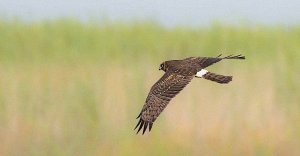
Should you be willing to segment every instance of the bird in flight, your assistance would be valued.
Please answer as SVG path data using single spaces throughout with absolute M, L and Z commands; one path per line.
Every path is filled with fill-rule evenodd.
M 191 57 L 181 60 L 172 60 L 166 61 L 160 64 L 159 70 L 163 70 L 165 73 L 152 87 L 147 97 L 144 105 L 142 109 L 137 118 L 139 120 L 134 130 L 138 128 L 137 132 L 138 134 L 143 127 L 143 135 L 149 126 L 149 131 L 150 133 L 153 124 L 162 111 L 166 108 L 171 99 L 177 95 L 194 77 L 207 79 L 219 83 L 224 84 L 228 83 L 232 80 L 232 76 L 225 76 L 213 73 L 203 69 L 215 63 L 225 59 L 245 59 L 245 57 L 241 55 L 235 55 L 237 56 L 230 55 L 222 58 L 220 54 L 219 56 L 215 57 Z

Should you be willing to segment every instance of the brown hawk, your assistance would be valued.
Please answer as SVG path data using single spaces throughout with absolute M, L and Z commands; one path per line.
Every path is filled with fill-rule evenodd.
M 149 125 L 149 130 L 150 132 L 154 122 L 170 101 L 174 97 L 195 77 L 207 79 L 219 83 L 224 84 L 228 83 L 232 80 L 232 76 L 224 76 L 209 72 L 205 68 L 209 66 L 224 59 L 245 59 L 245 57 L 241 55 L 221 57 L 221 55 L 215 57 L 191 57 L 181 60 L 171 60 L 163 62 L 160 66 L 159 70 L 163 70 L 165 73 L 152 87 L 147 97 L 144 105 L 140 113 L 136 119 L 140 118 L 135 128 L 139 127 L 137 133 L 143 128 L 143 135 Z

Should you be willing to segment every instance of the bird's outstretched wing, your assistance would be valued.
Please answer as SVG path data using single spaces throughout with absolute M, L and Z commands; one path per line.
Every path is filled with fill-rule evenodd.
M 173 97 L 174 97 L 192 80 L 194 76 L 184 76 L 177 73 L 167 72 L 152 86 L 141 112 L 140 113 L 137 118 L 138 119 L 139 117 L 139 121 L 135 128 L 139 127 L 137 133 L 143 128 L 143 135 L 149 125 L 149 131 L 151 130 L 153 123 L 159 115 L 164 109 Z
M 220 55 L 216 57 L 198 57 L 196 58 L 197 62 L 200 66 L 201 68 L 205 68 L 211 65 L 224 59 L 245 59 L 245 57 L 241 55 L 234 55 L 236 56 L 230 55 L 225 57 L 221 57 L 221 55 Z

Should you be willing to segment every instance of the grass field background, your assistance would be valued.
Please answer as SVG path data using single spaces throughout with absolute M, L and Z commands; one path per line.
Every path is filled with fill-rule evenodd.
M 32 23 L 28 23 L 16 20 L 2 20 L 0 25 L 0 155 L 129 155 L 259 155 L 300 155 L 300 26 L 287 27 L 277 26 L 233 26 L 216 23 L 208 27 L 198 28 L 179 27 L 166 29 L 153 22 L 137 22 L 127 23 L 95 22 L 81 23 L 75 20 L 65 19 Z M 233 75 L 233 82 L 227 85 L 222 85 L 202 79 L 194 79 L 179 95 L 175 97 L 155 123 L 151 132 L 144 135 L 136 135 L 133 129 L 137 122 L 135 119 L 143 105 L 150 88 L 163 74 L 158 68 L 161 62 L 171 59 L 179 59 L 192 56 L 216 56 L 221 53 L 225 55 L 232 54 L 242 54 L 246 56 L 246 61 L 232 60 L 225 60 L 207 69 L 223 75 Z

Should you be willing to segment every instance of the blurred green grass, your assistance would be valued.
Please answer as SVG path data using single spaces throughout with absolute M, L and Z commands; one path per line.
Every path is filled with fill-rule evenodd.
M 275 26 L 233 26 L 217 23 L 205 28 L 195 28 L 179 27 L 167 29 L 153 22 L 114 23 L 100 22 L 81 23 L 75 20 L 65 19 L 31 23 L 14 20 L 0 20 L 0 155 L 300 155 L 300 137 L 300 75 L 298 71 L 300 66 L 300 26 L 289 27 Z M 196 79 L 174 99 L 155 123 L 152 132 L 143 136 L 135 134 L 133 129 L 137 121 L 135 119 L 141 108 L 151 86 L 163 74 L 157 70 L 159 65 L 164 60 L 196 56 L 216 56 L 221 53 L 225 54 L 243 54 L 248 58 L 244 61 L 225 61 L 208 68 L 217 73 L 234 76 L 234 81 L 228 85 L 221 85 L 201 79 Z

